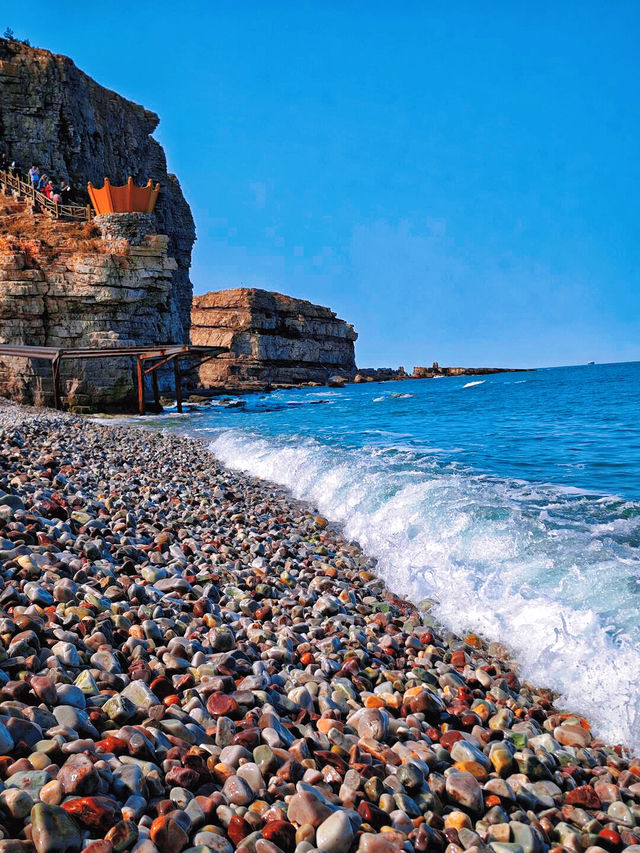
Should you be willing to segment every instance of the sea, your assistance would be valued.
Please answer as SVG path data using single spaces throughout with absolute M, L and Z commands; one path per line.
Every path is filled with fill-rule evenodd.
M 213 453 L 227 466 L 285 486 L 296 498 L 307 499 L 377 561 L 377 571 L 391 589 L 417 602 L 428 601 L 436 618 L 454 632 L 474 631 L 511 648 L 524 678 L 560 693 L 559 706 L 587 715 L 597 733 L 609 741 L 638 749 L 640 741 L 640 362 L 568 367 L 481 376 L 467 376 L 291 390 L 218 399 L 181 417 L 171 411 L 150 422 L 207 440 Z

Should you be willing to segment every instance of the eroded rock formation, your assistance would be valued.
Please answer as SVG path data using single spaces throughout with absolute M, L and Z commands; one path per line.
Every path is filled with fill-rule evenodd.
M 43 216 L 32 216 L 21 203 L 0 201 L 0 343 L 64 348 L 126 346 L 167 342 L 173 320 L 169 300 L 177 263 L 167 252 L 168 237 L 142 232 L 143 217 L 133 235 L 125 213 L 122 230 L 130 235 L 130 241 L 118 236 L 117 216 L 104 218 L 104 240 L 97 225 L 55 222 Z M 87 406 L 93 409 L 120 407 L 135 395 L 132 359 L 68 360 L 62 363 L 62 394 L 67 406 Z M 0 394 L 25 402 L 52 403 L 51 367 L 45 362 L 3 357 L 0 361 Z
M 202 388 L 235 391 L 258 389 L 271 385 L 295 385 L 310 382 L 323 383 L 336 374 L 351 379 L 355 374 L 354 343 L 358 336 L 352 327 L 328 308 L 315 305 L 307 301 L 257 289 L 241 288 L 208 293 L 193 299 L 191 340 L 193 344 L 229 347 L 230 353 L 204 364 L 199 371 Z
M 169 236 L 168 253 L 177 262 L 171 273 L 167 297 L 169 320 L 166 326 L 167 342 L 187 342 L 192 289 L 189 277 L 189 268 L 195 233 L 193 218 L 176 177 L 168 172 L 163 148 L 151 135 L 160 121 L 156 114 L 101 86 L 77 68 L 71 59 L 0 38 L 0 149 L 19 162 L 25 172 L 33 163 L 58 181 L 64 179 L 70 182 L 78 201 L 84 201 L 87 180 L 101 187 L 106 175 L 114 184 L 122 184 L 131 175 L 136 183 L 144 183 L 150 177 L 162 185 L 155 211 L 157 233 Z

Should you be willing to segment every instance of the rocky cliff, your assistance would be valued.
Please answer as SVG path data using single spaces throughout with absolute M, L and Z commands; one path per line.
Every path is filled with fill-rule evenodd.
M 358 336 L 352 327 L 328 308 L 315 305 L 307 301 L 257 289 L 241 288 L 208 293 L 193 299 L 191 340 L 193 344 L 229 347 L 230 353 L 204 364 L 200 370 L 200 381 L 203 388 L 236 391 L 259 389 L 271 385 L 295 385 L 308 382 L 325 382 L 334 374 L 352 378 L 355 373 L 354 343 Z
M 101 86 L 77 68 L 69 58 L 26 46 L 18 42 L 0 39 L 0 149 L 19 162 L 25 171 L 34 163 L 57 180 L 68 180 L 81 202 L 84 198 L 87 180 L 101 187 L 106 175 L 114 184 L 124 183 L 130 174 L 137 183 L 144 183 L 150 177 L 162 185 L 155 213 L 158 233 L 169 236 L 168 254 L 176 260 L 167 296 L 169 316 L 166 330 L 167 342 L 187 342 L 192 289 L 189 277 L 190 258 L 195 235 L 194 222 L 176 176 L 167 173 L 166 159 L 162 147 L 151 136 L 160 121 L 157 115 Z
M 31 214 L 24 204 L 0 199 L 0 343 L 65 348 L 144 345 L 167 341 L 173 320 L 168 303 L 178 263 L 167 253 L 168 237 L 147 232 L 153 225 L 151 217 L 122 214 L 99 218 L 94 225 L 59 222 Z M 63 401 L 69 406 L 87 406 L 93 409 L 120 408 L 136 395 L 132 359 L 106 359 L 63 361 L 61 374 Z M 51 405 L 52 386 L 50 365 L 46 362 L 4 357 L 0 358 L 0 394 L 26 402 Z M 123 227 L 130 215 L 136 228 Z M 128 240 L 118 234 L 120 229 L 128 234 Z

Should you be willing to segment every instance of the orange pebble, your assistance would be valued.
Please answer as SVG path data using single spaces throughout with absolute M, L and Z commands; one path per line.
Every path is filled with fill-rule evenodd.
M 464 813 L 458 810 L 456 810 L 446 815 L 445 820 L 445 828 L 454 828 L 457 830 L 464 828 L 472 828 L 471 822 L 468 816 Z
M 377 695 L 373 694 L 365 698 L 364 705 L 367 708 L 380 708 L 385 707 L 385 702 Z
M 332 728 L 336 728 L 340 731 L 343 731 L 344 727 L 342 722 L 334 719 L 321 717 L 321 718 L 317 720 L 316 725 L 318 730 L 326 735 Z
M 406 701 L 416 696 L 421 694 L 423 691 L 423 687 L 421 685 L 410 688 L 404 692 L 404 700 Z
M 453 765 L 456 769 L 462 772 L 467 772 L 474 776 L 479 781 L 485 781 L 488 777 L 487 771 L 480 763 L 472 761 L 458 761 Z
M 180 699 L 178 695 L 174 694 L 164 697 L 163 704 L 167 707 L 174 705 L 180 704 Z

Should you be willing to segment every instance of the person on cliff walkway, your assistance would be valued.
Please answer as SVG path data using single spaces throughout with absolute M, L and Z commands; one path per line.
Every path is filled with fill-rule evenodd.
M 35 190 L 39 188 L 40 180 L 39 170 L 37 166 L 33 165 L 32 166 L 29 171 L 29 178 Z
M 71 203 L 71 188 L 66 181 L 62 180 L 59 189 L 59 193 L 62 199 L 62 203 L 67 204 Z
M 0 169 L 4 171 L 8 170 L 9 162 L 9 157 L 7 152 L 4 150 L 0 156 Z

